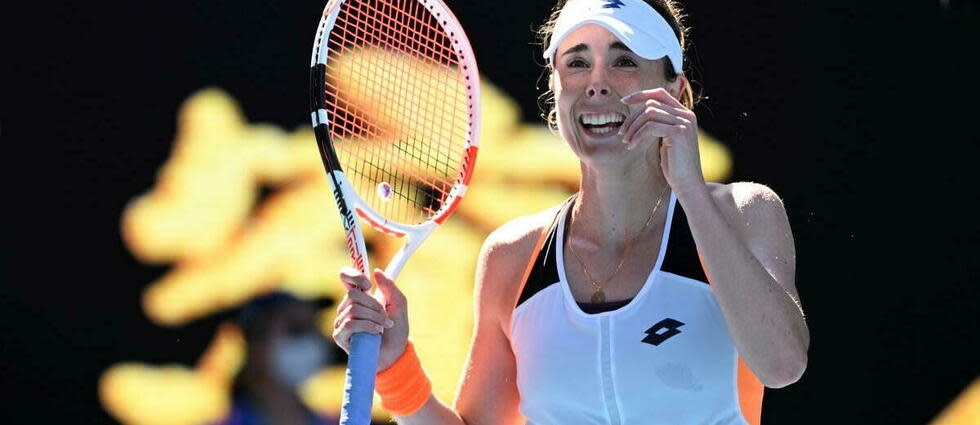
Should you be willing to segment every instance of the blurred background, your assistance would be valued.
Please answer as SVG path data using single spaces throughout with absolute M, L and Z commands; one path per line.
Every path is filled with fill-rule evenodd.
M 23 4 L 0 15 L 4 46 L 0 138 L 4 142 L 5 222 L 0 299 L 0 381 L 8 388 L 4 422 L 151 425 L 213 423 L 228 415 L 243 377 L 262 375 L 246 365 L 247 342 L 258 339 L 241 308 L 274 291 L 303 304 L 280 323 L 277 333 L 318 349 L 318 363 L 304 371 L 265 370 L 289 381 L 304 410 L 329 418 L 338 410 L 344 353 L 314 331 L 332 322 L 339 291 L 335 272 L 348 262 L 309 126 L 308 97 L 309 55 L 322 1 L 265 2 L 217 0 L 162 3 L 112 2 Z M 756 181 L 773 187 L 784 199 L 798 247 L 797 284 L 811 331 L 810 365 L 802 379 L 790 387 L 765 392 L 764 424 L 873 423 L 904 424 L 980 423 L 980 373 L 977 194 L 974 184 L 980 140 L 975 131 L 980 7 L 973 1 L 936 0 L 919 2 L 767 1 L 759 2 L 685 2 L 691 33 L 689 76 L 703 97 L 698 107 L 705 176 L 714 181 Z M 461 209 L 408 264 L 400 282 L 411 302 L 413 334 L 437 395 L 451 401 L 469 341 L 473 266 L 482 237 L 505 220 L 555 204 L 576 189 L 578 167 L 562 143 L 543 127 L 537 100 L 545 85 L 533 30 L 545 20 L 551 2 L 501 1 L 448 1 L 469 34 L 484 80 L 484 123 L 477 179 Z M 375 264 L 383 264 L 399 243 L 370 234 Z M 458 266 L 446 267 L 439 256 L 450 249 L 459 255 Z M 514 205 L 495 205 L 502 195 Z

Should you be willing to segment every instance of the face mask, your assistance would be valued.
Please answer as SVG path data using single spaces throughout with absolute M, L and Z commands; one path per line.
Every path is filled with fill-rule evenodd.
M 318 372 L 325 363 L 327 354 L 324 339 L 315 333 L 309 333 L 298 336 L 284 339 L 275 347 L 273 354 L 273 366 L 278 379 L 290 388 L 297 389 L 306 380 Z

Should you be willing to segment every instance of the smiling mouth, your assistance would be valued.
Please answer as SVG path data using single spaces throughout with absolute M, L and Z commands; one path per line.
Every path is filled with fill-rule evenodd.
M 625 120 L 625 115 L 617 113 L 603 113 L 599 114 L 585 113 L 580 116 L 579 121 L 588 134 L 597 136 L 606 135 L 618 130 Z

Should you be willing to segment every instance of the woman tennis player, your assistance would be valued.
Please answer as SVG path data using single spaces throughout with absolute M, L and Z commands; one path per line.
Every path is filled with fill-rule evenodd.
M 408 339 L 407 301 L 392 281 L 376 270 L 382 303 L 361 291 L 371 288 L 367 277 L 348 270 L 340 275 L 348 290 L 336 322 L 335 340 L 344 348 L 352 332 L 384 332 L 377 386 L 384 407 L 404 424 L 693 424 L 759 424 L 763 386 L 779 388 L 797 381 L 806 367 L 809 336 L 794 281 L 795 255 L 792 233 L 780 198 L 767 187 L 754 183 L 706 184 L 701 173 L 692 91 L 684 72 L 684 32 L 678 7 L 669 0 L 572 0 L 558 5 L 542 32 L 555 104 L 550 119 L 581 162 L 581 191 L 560 206 L 506 224 L 486 238 L 476 273 L 476 327 L 467 366 L 452 408 L 437 400 Z

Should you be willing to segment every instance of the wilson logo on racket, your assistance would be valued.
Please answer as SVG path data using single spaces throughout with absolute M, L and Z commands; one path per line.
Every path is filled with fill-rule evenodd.
M 666 318 L 645 331 L 646 337 L 642 339 L 642 342 L 657 346 L 673 336 L 682 332 L 676 328 L 684 325 L 684 323 L 671 318 Z

